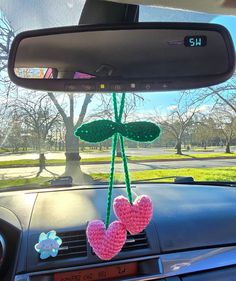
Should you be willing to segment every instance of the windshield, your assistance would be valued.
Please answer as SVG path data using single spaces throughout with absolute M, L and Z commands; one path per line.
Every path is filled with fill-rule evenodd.
M 108 182 L 111 154 L 111 140 L 93 144 L 78 141 L 74 136 L 74 130 L 84 122 L 104 118 L 109 119 L 113 118 L 111 95 L 80 93 L 49 93 L 33 91 L 17 87 L 11 83 L 7 74 L 7 61 L 12 40 L 18 33 L 26 30 L 71 25 L 77 25 L 85 1 L 16 1 L 2 0 L 0 6 L 0 119 L 0 189 L 15 186 L 29 187 L 50 185 L 51 181 L 63 176 L 71 176 L 74 184 Z M 236 75 L 223 84 L 212 87 L 188 91 L 128 94 L 124 114 L 124 122 L 143 120 L 150 120 L 161 126 L 161 135 L 159 139 L 150 143 L 141 143 L 125 140 L 131 178 L 135 182 L 164 177 L 163 181 L 173 181 L 172 177 L 178 176 L 185 177 L 193 177 L 195 181 L 236 181 Z M 226 16 L 189 12 L 178 10 L 141 6 L 139 21 L 177 21 L 210 22 L 222 24 L 230 31 L 233 39 L 236 44 L 236 18 L 232 16 Z M 121 153 L 118 147 L 116 154 L 115 182 L 124 182 L 123 167 L 121 163 Z M 49 70 L 45 69 L 45 73 L 38 73 L 43 76 Z

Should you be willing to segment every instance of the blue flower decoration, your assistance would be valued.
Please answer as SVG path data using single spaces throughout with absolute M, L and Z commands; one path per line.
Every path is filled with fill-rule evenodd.
M 40 252 L 40 259 L 46 259 L 51 256 L 51 257 L 55 257 L 58 255 L 58 251 L 61 244 L 62 244 L 62 240 L 60 237 L 56 236 L 56 231 L 52 230 L 47 233 L 42 232 L 39 237 L 39 242 L 35 245 L 35 249 L 39 254 Z

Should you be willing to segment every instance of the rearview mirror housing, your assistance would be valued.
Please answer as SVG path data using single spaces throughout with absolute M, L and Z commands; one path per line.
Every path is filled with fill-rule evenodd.
M 166 91 L 199 88 L 222 83 L 232 76 L 235 66 L 235 50 L 230 34 L 224 27 L 214 24 L 186 23 L 140 23 L 128 25 L 114 25 L 78 26 L 22 32 L 14 39 L 11 49 L 8 68 L 10 78 L 16 84 L 23 87 L 37 90 L 50 91 L 89 92 L 109 92 L 114 91 L 137 92 Z

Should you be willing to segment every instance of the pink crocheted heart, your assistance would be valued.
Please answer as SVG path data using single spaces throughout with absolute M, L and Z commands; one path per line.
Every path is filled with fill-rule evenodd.
M 144 230 L 151 220 L 153 208 L 152 207 L 152 203 L 151 199 L 147 196 L 145 195 L 141 195 L 136 198 L 132 206 L 129 202 L 128 199 L 123 196 L 119 196 L 115 198 L 113 205 L 113 208 L 115 213 L 117 217 L 125 226 L 128 231 L 132 234 L 137 234 Z
M 104 223 L 100 220 L 94 220 L 89 223 L 86 231 L 88 240 L 91 246 L 98 257 L 103 260 L 109 260 L 111 259 L 120 252 L 126 240 L 126 234 L 127 234 L 125 226 L 121 222 L 117 221 L 112 222 L 106 230 Z

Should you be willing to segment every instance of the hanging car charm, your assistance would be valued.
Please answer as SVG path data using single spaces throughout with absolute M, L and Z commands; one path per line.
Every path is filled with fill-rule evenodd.
M 81 125 L 75 132 L 75 136 L 84 141 L 95 143 L 100 142 L 112 137 L 112 149 L 110 175 L 107 202 L 106 219 L 105 223 L 100 220 L 94 220 L 88 223 L 86 232 L 89 243 L 98 257 L 103 260 L 109 260 L 111 259 L 120 252 L 126 241 L 127 230 L 131 234 L 138 234 L 144 230 L 151 220 L 153 208 L 151 199 L 146 195 L 138 196 L 133 202 L 127 159 L 125 151 L 124 138 L 139 142 L 151 142 L 158 138 L 160 134 L 160 127 L 151 122 L 143 121 L 124 123 L 121 122 L 125 104 L 125 93 L 122 94 L 119 111 L 118 113 L 117 97 L 114 92 L 112 97 L 114 110 L 115 120 L 97 120 Z M 110 219 L 112 203 L 112 191 L 114 179 L 114 173 L 115 155 L 118 139 L 119 137 L 123 163 L 126 188 L 128 198 L 120 196 L 114 199 L 113 208 L 115 214 L 118 220 L 115 221 L 110 224 Z

